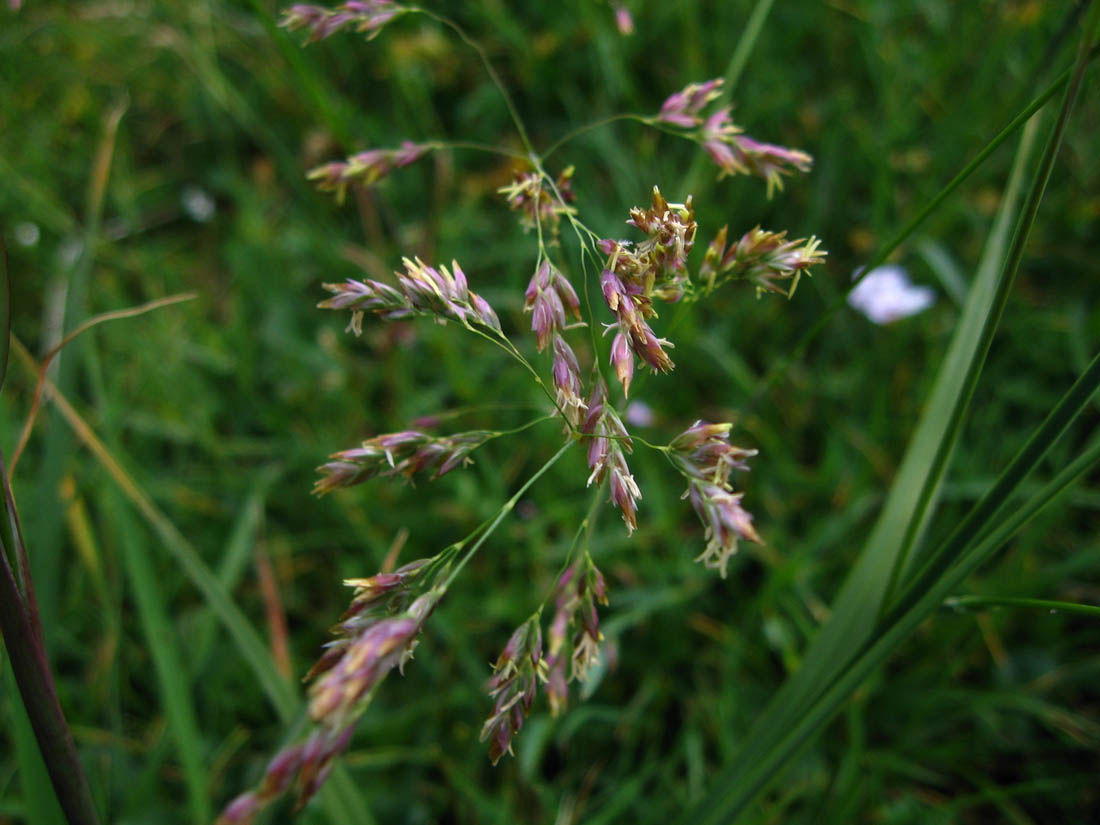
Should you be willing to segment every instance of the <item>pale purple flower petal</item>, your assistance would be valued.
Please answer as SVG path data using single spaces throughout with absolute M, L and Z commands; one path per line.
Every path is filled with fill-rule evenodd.
M 932 306 L 935 301 L 935 292 L 930 287 L 914 285 L 910 282 L 906 270 L 900 266 L 891 264 L 879 267 L 866 274 L 848 296 L 849 305 L 861 312 L 874 323 L 884 325 L 920 313 Z
M 624 5 L 615 5 L 614 10 L 616 26 L 620 34 L 624 36 L 628 36 L 634 33 L 634 20 L 629 10 Z

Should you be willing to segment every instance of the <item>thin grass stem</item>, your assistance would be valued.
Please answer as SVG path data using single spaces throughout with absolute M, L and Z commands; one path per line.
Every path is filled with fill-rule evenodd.
M 468 141 L 429 140 L 422 143 L 434 150 L 464 150 L 475 151 L 507 157 L 519 160 L 527 160 L 528 156 L 520 152 L 495 145 Z
M 720 105 L 729 103 L 750 55 L 758 40 L 775 0 L 758 0 L 742 31 L 736 47 L 732 53 L 725 72 Z M 698 153 L 693 160 L 686 177 L 686 183 L 681 200 L 685 200 L 688 195 L 698 194 L 702 186 L 704 170 L 708 167 L 709 160 Z
M 573 442 L 569 441 L 565 444 L 532 475 L 498 510 L 490 519 L 483 529 L 479 528 L 480 533 L 474 542 L 450 572 L 442 585 L 443 589 L 448 589 L 456 577 L 508 514 L 513 510 L 520 499 L 567 451 L 573 447 Z
M 412 6 L 405 8 L 409 12 L 422 14 L 449 28 L 468 46 L 476 52 L 486 71 L 502 98 L 519 136 L 528 154 L 534 156 L 535 152 L 522 119 L 519 114 L 510 94 L 480 43 L 467 34 L 464 29 L 451 19 L 423 7 Z
M 969 595 L 949 597 L 943 601 L 943 608 L 954 610 L 983 610 L 987 608 L 1008 607 L 1040 610 L 1052 613 L 1069 613 L 1100 617 L 1100 606 L 1070 602 L 1024 597 L 994 597 Z
M 569 142 L 585 134 L 613 123 L 629 120 L 652 126 L 654 117 L 631 113 L 620 113 L 578 127 L 568 132 L 556 141 L 540 155 L 540 159 L 544 164 L 549 157 Z
M 41 358 L 30 410 L 14 450 L 9 470 L 13 475 L 18 462 L 26 446 L 35 423 L 40 406 L 45 377 L 50 364 L 63 348 L 82 333 L 102 323 L 134 317 L 167 306 L 195 299 L 198 293 L 190 292 L 158 299 L 139 306 L 103 313 L 85 321 L 70 332 Z M 5 367 L 7 354 L 5 350 Z
M 26 556 L 18 515 L 6 468 L 0 454 L 0 479 L 5 511 L 2 517 L 4 546 L 0 548 L 0 627 L 9 662 L 40 751 L 59 803 L 71 825 L 98 825 L 98 816 L 73 738 L 59 701 L 48 659 L 29 574 L 20 584 L 9 562 L 10 557 L 19 567 Z

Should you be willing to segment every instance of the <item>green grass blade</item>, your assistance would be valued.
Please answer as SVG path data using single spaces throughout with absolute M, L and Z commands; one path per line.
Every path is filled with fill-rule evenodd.
M 355 782 L 342 764 L 337 764 L 325 785 L 319 793 L 319 802 L 326 812 L 330 821 L 341 824 L 354 822 L 358 825 L 374 825 L 375 819 L 363 798 L 362 789 Z
M 798 751 L 841 707 L 854 690 L 906 640 L 929 615 L 936 611 L 957 587 L 1032 518 L 1064 492 L 1100 460 L 1100 440 L 1096 440 L 1090 448 L 1067 467 L 1024 506 L 1015 510 L 978 544 L 968 550 L 962 559 L 905 610 L 888 617 L 874 638 L 828 689 L 777 738 L 769 752 L 757 762 L 749 765 L 738 779 L 739 796 L 728 810 L 735 814 L 780 770 L 787 759 Z M 710 817 L 685 820 L 693 822 L 722 821 Z
M 5 667 L 4 690 L 8 700 L 10 726 L 8 730 L 13 741 L 20 786 L 22 790 L 26 809 L 27 821 L 44 825 L 63 825 L 66 821 L 56 797 L 24 705 L 10 668 Z
M 1015 229 L 1010 249 L 1005 255 L 1003 235 L 992 237 L 957 331 L 882 512 L 853 571 L 841 589 L 830 618 L 812 642 L 800 670 L 779 691 L 749 735 L 738 756 L 719 776 L 714 790 L 693 813 L 692 822 L 724 822 L 734 817 L 780 768 L 803 739 L 797 738 L 788 750 L 777 744 L 791 740 L 791 730 L 804 730 L 807 720 L 821 718 L 822 691 L 849 677 L 854 656 L 872 639 L 880 612 L 894 583 L 909 565 L 908 551 L 924 524 L 941 481 L 1004 307 L 1077 95 L 1089 55 L 1087 41 L 1082 41 L 1060 110 Z M 1016 179 L 1027 157 L 1029 140 L 1026 131 L 1013 173 Z M 1093 7 L 1085 32 L 1092 32 L 1097 10 Z M 1009 210 L 1014 199 L 1010 184 L 1003 209 Z
M 746 22 L 737 45 L 732 54 L 725 73 L 721 101 L 723 105 L 729 102 L 771 10 L 775 0 L 758 0 Z M 713 168 L 710 160 L 701 152 L 697 152 L 686 176 L 681 200 L 685 200 L 688 195 L 694 195 L 701 201 L 708 168 Z M 712 172 L 711 179 L 716 176 Z
M 1013 495 L 1053 444 L 1086 407 L 1100 385 L 1100 355 L 1096 355 L 1090 365 L 1058 403 L 1043 423 L 1000 475 L 992 487 L 976 504 L 939 548 L 927 557 L 919 571 L 906 584 L 906 590 L 897 601 L 902 604 L 914 601 L 921 591 L 937 580 L 956 559 L 961 550 L 979 539 L 1001 520 L 1001 516 L 1014 508 Z
M 1005 267 L 1006 249 L 1024 180 L 1024 171 L 1034 143 L 1039 121 L 1033 120 L 1025 128 L 1005 193 L 997 213 L 960 320 L 922 417 L 907 449 L 905 459 L 892 487 L 888 507 L 899 484 L 912 492 L 919 490 L 918 497 L 912 504 L 921 516 L 928 511 L 947 466 L 950 453 L 962 425 L 969 402 L 1014 277 Z M 909 562 L 909 552 L 924 524 L 915 518 L 909 524 L 902 543 L 897 549 L 890 581 L 891 590 Z M 935 456 L 932 467 L 922 470 L 921 465 L 925 456 Z M 932 484 L 927 477 L 918 482 L 918 476 L 936 474 Z M 911 505 L 904 500 L 898 503 L 903 507 Z
M 1067 68 L 1057 79 L 1022 110 L 961 170 L 934 196 L 885 244 L 873 256 L 863 272 L 869 272 L 881 264 L 924 223 L 950 195 L 954 193 L 1004 142 L 1021 128 L 1066 85 L 1072 70 Z M 846 305 L 847 297 L 860 281 L 857 277 L 838 298 L 822 313 L 820 318 L 801 336 L 788 355 L 777 364 L 762 378 L 747 407 L 754 408 L 768 390 L 801 356 L 809 345 L 829 324 L 836 313 Z M 1100 47 L 1094 47 L 1089 54 L 1090 61 L 1100 55 Z
M 123 508 L 114 491 L 109 489 L 107 508 L 115 523 L 124 569 L 134 596 L 141 629 L 155 671 L 161 704 L 172 737 L 175 741 L 186 787 L 191 820 L 200 825 L 210 821 L 209 784 L 200 732 L 177 636 L 168 617 L 167 602 L 149 556 L 149 549 L 140 541 L 131 514 Z
M 216 575 L 221 587 L 228 593 L 232 593 L 247 568 L 263 516 L 264 504 L 267 492 L 279 472 L 278 468 L 272 467 L 260 474 L 241 508 L 231 532 Z M 217 630 L 217 617 L 211 613 L 206 613 L 199 620 L 195 633 L 194 654 L 191 665 L 193 674 L 201 671 L 210 652 Z
M 956 262 L 947 250 L 944 245 L 929 238 L 923 238 L 914 245 L 914 251 L 922 257 L 939 281 L 945 292 L 951 299 L 955 305 L 961 308 L 965 303 L 969 287 L 966 279 Z
M 295 689 L 279 672 L 262 639 L 218 579 L 187 540 L 144 492 L 129 473 L 51 382 L 46 381 L 45 392 L 80 439 L 107 471 L 124 495 L 137 509 L 227 630 L 238 651 L 253 672 L 283 724 L 292 723 L 302 706 Z M 319 797 L 334 822 L 369 822 L 373 821 L 357 791 L 344 774 L 343 767 L 338 765 Z M 37 373 L 34 360 L 18 340 L 14 339 L 16 352 L 32 374 Z
M 990 597 L 974 595 L 950 597 L 943 602 L 945 608 L 960 610 L 980 610 L 992 607 L 1006 607 L 1030 609 L 1052 612 L 1072 613 L 1100 618 L 1100 606 L 1071 602 L 1023 597 Z
M 929 591 L 910 607 L 901 618 L 893 619 L 888 617 L 886 624 L 897 624 L 919 606 L 932 604 L 932 608 L 946 600 L 951 589 L 958 587 L 961 582 L 1002 547 L 1022 527 L 1100 462 L 1100 438 L 1094 438 L 1090 446 L 1085 450 L 1021 507 L 1015 508 L 1001 520 L 977 542 L 964 550 L 958 562 L 947 571 Z M 916 624 L 921 620 L 921 616 L 916 618 Z M 911 623 L 912 617 L 904 619 Z
M 719 777 L 715 785 L 730 785 L 759 758 L 760 753 L 792 726 L 821 689 L 833 679 L 870 635 L 882 606 L 892 574 L 912 524 L 924 490 L 933 488 L 945 469 L 946 450 L 939 449 L 939 445 L 951 446 L 958 431 L 959 417 L 955 409 L 963 395 L 971 361 L 976 357 L 979 333 L 990 313 L 996 288 L 996 266 L 986 264 L 1004 250 L 1004 238 L 995 231 L 935 385 L 876 524 L 854 568 L 835 599 L 832 615 L 812 642 L 799 671 L 785 683 L 747 739 L 739 757 Z M 1018 174 L 1004 197 L 1002 208 L 1008 210 L 1018 194 Z M 1017 168 L 1026 160 L 1030 142 L 1022 141 Z M 703 804 L 720 804 L 712 797 Z

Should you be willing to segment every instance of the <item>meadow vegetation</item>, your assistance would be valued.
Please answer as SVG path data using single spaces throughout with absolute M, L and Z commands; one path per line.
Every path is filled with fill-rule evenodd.
M 1095 276 L 1100 207 L 1099 102 L 1090 54 L 1078 55 L 1090 9 L 1024 1 L 628 3 L 635 29 L 625 35 L 605 2 L 511 3 L 431 3 L 482 47 L 550 175 L 572 167 L 573 207 L 600 238 L 642 238 L 623 220 L 658 187 L 671 202 L 692 197 L 701 250 L 728 223 L 732 239 L 757 225 L 820 241 L 829 254 L 788 300 L 731 284 L 696 302 L 662 306 L 656 332 L 675 340 L 673 372 L 633 374 L 631 434 L 664 445 L 699 419 L 732 423 L 731 442 L 758 453 L 735 482 L 763 542 L 742 544 L 721 575 L 694 561 L 707 543 L 679 472 L 660 454 L 637 445 L 627 459 L 642 494 L 632 535 L 603 492 L 595 508 L 584 448 L 570 450 L 523 494 L 439 601 L 409 665 L 381 682 L 329 784 L 294 820 L 301 823 L 926 822 L 1076 822 L 1096 814 L 1100 743 L 1100 477 L 1095 473 L 1100 287 Z M 393 284 L 405 257 L 461 267 L 523 355 L 551 382 L 549 353 L 537 353 L 524 293 L 537 267 L 536 242 L 499 192 L 525 170 L 521 138 L 477 52 L 445 25 L 417 13 L 396 19 L 374 40 L 346 31 L 303 48 L 304 35 L 278 27 L 284 8 L 264 0 L 28 2 L 0 12 L 0 206 L 12 294 L 12 345 L 0 408 L 0 441 L 18 508 L 53 673 L 102 822 L 207 822 L 306 729 L 303 677 L 352 596 L 341 584 L 441 552 L 493 516 L 563 444 L 561 420 L 486 441 L 468 466 L 435 480 L 378 478 L 319 497 L 309 495 L 329 454 L 421 421 L 445 432 L 518 429 L 555 407 L 511 355 L 453 322 L 363 320 L 361 337 L 345 332 L 347 316 L 318 308 L 326 284 L 364 277 Z M 498 764 L 479 735 L 494 706 L 486 687 L 503 646 L 553 588 L 587 514 L 587 549 L 606 581 L 602 654 L 557 716 L 541 698 Z M 773 193 L 753 175 L 723 177 L 697 145 L 637 120 L 617 119 L 556 143 L 580 127 L 626 113 L 654 116 L 671 93 L 718 76 L 747 134 L 810 153 L 814 166 Z M 5 654 L 0 681 L 0 822 L 63 823 Z M 506 154 L 442 147 L 338 200 L 305 177 L 311 168 L 404 141 L 489 144 Z M 929 310 L 882 326 L 844 304 L 855 272 L 887 259 L 937 295 Z M 16 463 L 43 355 L 89 319 L 136 306 L 148 311 L 104 320 L 68 341 L 51 364 L 37 417 Z M 913 219 L 1038 97 L 1054 90 L 1027 126 L 1020 121 L 919 224 Z M 586 297 L 576 238 L 564 224 L 554 258 Z M 1043 152 L 1074 76 L 1083 82 L 1056 155 Z M 610 336 L 598 344 L 613 406 L 628 409 L 607 360 Z M 1032 223 L 1028 195 L 1047 158 L 1050 178 Z M 288 821 L 293 797 L 276 803 L 267 821 Z M 603 310 L 597 272 L 589 272 L 587 295 Z

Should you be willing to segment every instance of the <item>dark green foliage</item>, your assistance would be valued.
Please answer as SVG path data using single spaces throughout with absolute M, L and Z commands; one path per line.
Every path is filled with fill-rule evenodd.
M 105 822 L 175 822 L 222 805 L 256 778 L 297 717 L 296 687 L 350 597 L 340 579 L 375 574 L 404 527 L 402 562 L 434 553 L 485 520 L 559 445 L 555 423 L 487 444 L 472 467 L 414 487 L 383 479 L 318 500 L 307 494 L 326 455 L 423 415 L 475 407 L 445 429 L 518 427 L 546 400 L 507 356 L 453 325 L 366 323 L 361 340 L 343 332 L 344 316 L 315 309 L 322 283 L 362 273 L 383 278 L 407 254 L 461 266 L 544 374 L 521 305 L 535 250 L 494 190 L 509 179 L 512 161 L 470 152 L 437 153 L 339 206 L 304 182 L 306 169 L 356 150 L 438 138 L 519 146 L 499 97 L 471 51 L 425 17 L 403 18 L 370 43 L 346 34 L 310 46 L 274 27 L 270 3 L 27 3 L 21 12 L 0 11 L 0 206 L 9 249 L 15 336 L 39 355 L 67 331 L 96 314 L 191 290 L 198 299 L 96 327 L 66 348 L 54 380 L 177 533 L 151 522 L 48 404 L 13 475 L 60 695 Z M 668 306 L 654 328 L 677 342 L 673 374 L 637 377 L 630 393 L 653 407 L 656 422 L 639 434 L 663 443 L 699 418 L 737 421 L 732 441 L 759 449 L 744 497 L 767 544 L 744 549 L 724 582 L 692 561 L 704 544 L 678 475 L 658 455 L 638 449 L 632 465 L 643 492 L 637 533 L 628 540 L 617 512 L 601 504 L 592 551 L 610 587 L 602 628 L 617 656 L 565 716 L 552 720 L 542 699 L 516 741 L 516 757 L 491 768 L 478 731 L 492 705 L 483 688 L 500 648 L 550 588 L 589 501 L 580 452 L 558 463 L 463 572 L 430 621 L 415 660 L 379 688 L 329 798 L 300 814 L 300 822 L 338 821 L 339 806 L 360 797 L 377 822 L 675 822 L 733 759 L 767 703 L 800 662 L 876 520 L 963 310 L 950 289 L 972 284 L 1019 141 L 1011 137 L 893 256 L 940 296 L 930 312 L 881 328 L 844 307 L 766 391 L 760 383 L 847 288 L 852 275 L 1071 62 L 1080 29 L 1056 3 L 850 3 L 774 3 L 734 91 L 734 119 L 754 136 L 810 151 L 816 167 L 767 202 L 759 179 L 714 180 L 692 145 L 627 121 L 589 132 L 551 156 L 548 172 L 574 163 L 578 209 L 606 237 L 627 237 L 626 209 L 647 202 L 654 183 L 678 198 L 692 173 L 702 246 L 723 223 L 735 234 L 756 226 L 821 237 L 830 257 L 787 303 L 731 286 L 686 312 Z M 1092 616 L 1002 607 L 935 612 L 860 688 L 743 818 L 744 822 L 1084 822 L 1096 808 L 1099 625 Z M 1095 140 L 1100 112 L 1090 71 L 941 491 L 939 510 L 919 547 L 927 554 L 948 537 L 1100 349 L 1100 287 L 1094 275 L 1100 175 Z M 653 114 L 671 91 L 724 73 L 755 3 L 635 3 L 636 34 L 620 37 L 608 6 L 593 0 L 531 5 L 495 1 L 445 7 L 486 47 L 539 148 L 581 124 L 624 111 Z M 953 593 L 1100 604 L 1100 498 L 1093 469 Z M 0 821 L 36 821 L 42 777 L 27 772 L 11 681 L 3 680 L 0 734 Z M 266 690 L 247 659 L 270 639 L 258 569 L 270 563 L 289 630 L 289 682 L 270 664 Z M 13 346 L 0 413 L 0 441 L 9 456 L 29 409 L 35 380 Z M 1024 503 L 1088 448 L 1096 407 L 1064 435 L 1018 493 Z M 182 199 L 197 188 L 217 205 L 208 223 L 191 219 Z M 565 233 L 561 260 L 581 282 L 576 248 Z M 40 230 L 31 247 L 12 240 L 26 221 Z M 1059 95 L 1039 119 L 1040 148 Z

